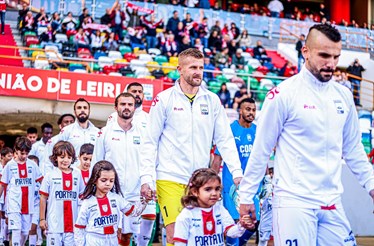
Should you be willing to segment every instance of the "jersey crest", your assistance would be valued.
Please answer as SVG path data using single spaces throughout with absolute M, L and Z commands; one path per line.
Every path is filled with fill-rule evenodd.
M 66 187 L 70 187 L 71 183 L 70 180 L 65 180 L 65 185 Z
M 102 210 L 105 212 L 109 211 L 108 210 L 108 206 L 109 205 L 106 204 L 102 205 Z

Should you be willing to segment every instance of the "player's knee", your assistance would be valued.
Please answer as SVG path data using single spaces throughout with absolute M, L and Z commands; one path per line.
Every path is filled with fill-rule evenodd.
M 130 245 L 131 241 L 131 238 L 132 234 L 130 233 L 128 234 L 122 234 L 121 237 L 121 244 L 119 245 L 123 245 L 126 246 Z

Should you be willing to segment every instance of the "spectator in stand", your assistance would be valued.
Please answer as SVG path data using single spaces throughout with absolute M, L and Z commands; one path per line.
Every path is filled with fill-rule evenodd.
M 139 26 L 140 26 L 141 22 L 139 21 L 141 21 L 140 17 L 141 17 L 138 12 L 138 9 L 135 8 L 134 7 L 130 13 L 129 8 L 128 6 L 126 9 L 126 11 L 129 16 L 128 28 L 129 27 L 135 28 Z
M 227 34 L 223 34 L 222 45 L 222 49 L 226 47 L 230 47 L 229 46 L 231 39 L 229 35 Z
M 53 31 L 52 26 L 50 24 L 47 26 L 47 30 L 41 34 L 39 38 L 41 43 L 41 47 L 43 48 L 47 45 L 49 44 L 53 44 L 55 41 L 55 37 L 56 31 Z M 54 45 L 58 45 L 58 46 L 61 51 L 62 47 L 62 44 L 60 43 Z
M 231 106 L 231 99 L 230 92 L 228 91 L 226 83 L 222 83 L 222 84 L 219 91 L 217 93 L 218 97 L 219 97 L 221 102 L 225 109 L 226 108 L 230 108 Z
M 165 56 L 170 57 L 174 56 L 175 58 L 178 54 L 178 46 L 176 40 L 175 42 L 175 38 L 174 34 L 169 34 L 167 37 L 166 41 L 162 48 L 162 51 Z
M 245 50 L 251 46 L 252 41 L 250 35 L 248 33 L 247 29 L 244 29 L 242 33 L 240 34 L 236 40 L 236 41 L 243 50 Z
M 215 11 L 217 11 L 221 10 L 220 3 L 217 1 L 216 0 L 212 9 Z
M 239 37 L 240 33 L 240 29 L 238 28 L 234 22 L 232 22 L 231 25 L 230 29 L 228 34 L 230 35 L 230 39 L 237 39 Z
M 271 0 L 268 5 L 269 6 L 267 6 L 270 11 L 271 15 L 271 17 L 274 17 L 279 18 L 280 16 L 280 11 L 281 13 L 284 9 L 283 4 L 278 0 Z
M 155 14 L 151 14 L 150 16 L 150 20 L 149 22 L 146 18 L 146 16 L 141 16 L 141 21 L 146 30 L 146 35 L 147 49 L 157 47 L 158 43 L 157 36 L 157 28 L 161 28 L 163 25 L 163 19 L 160 19 L 157 23 L 155 19 Z
M 68 36 L 74 35 L 76 34 L 76 30 L 78 23 L 78 21 L 73 17 L 72 12 L 68 12 L 67 16 L 63 19 L 62 24 L 62 29 L 63 33 L 64 33 Z
M 246 64 L 246 62 L 243 56 L 242 57 L 243 50 L 240 48 L 239 47 L 236 51 L 235 55 L 232 56 L 232 66 L 230 66 L 234 69 L 244 69 L 244 67 Z
M 272 59 L 269 57 L 268 56 L 266 50 L 262 45 L 262 41 L 258 39 L 256 47 L 253 49 L 254 55 L 254 57 L 262 62 L 268 61 L 266 62 L 271 62 Z
M 240 90 L 235 93 L 233 100 L 233 109 L 238 109 L 238 107 L 242 101 L 243 100 L 247 98 L 251 98 L 251 94 L 247 92 L 247 87 L 244 83 L 240 88 Z
M 27 31 L 35 31 L 35 29 L 34 20 L 35 20 L 31 11 L 28 11 L 26 15 L 23 20 L 22 25 L 22 34 Z
M 213 73 L 214 72 L 206 72 L 205 70 L 213 70 L 211 71 L 215 70 L 215 66 L 211 63 L 211 59 L 208 57 L 204 57 L 204 69 L 203 77 L 204 81 L 208 82 L 209 81 L 213 79 L 214 78 Z
M 314 16 L 311 12 L 311 14 L 307 15 L 304 19 L 305 22 L 314 22 L 315 20 Z
M 76 33 L 74 38 L 74 42 L 78 49 L 79 48 L 85 48 L 90 49 L 90 45 L 89 40 L 84 31 L 83 28 L 79 28 L 77 33 Z
M 119 47 L 119 45 L 115 38 L 115 33 L 111 32 L 113 33 L 110 33 L 108 38 L 104 43 L 104 48 L 108 51 L 117 51 Z
M 47 26 L 49 22 L 49 18 L 45 11 L 44 7 L 42 7 L 41 6 L 40 11 L 35 17 L 35 19 L 34 24 L 36 28 L 41 26 L 45 27 Z
M 301 34 L 298 41 L 297 41 L 295 49 L 297 50 L 298 54 L 298 72 L 302 71 L 301 70 L 302 65 L 303 65 L 305 60 L 304 59 L 304 58 L 302 54 L 302 47 L 304 46 L 305 42 L 305 35 L 303 34 Z
M 237 49 L 239 49 L 240 48 L 238 43 L 234 40 L 230 40 L 229 45 L 228 43 L 229 52 L 229 56 L 232 57 L 236 54 Z
M 324 3 L 320 3 L 320 8 L 318 14 L 319 12 L 319 15 L 321 18 L 326 17 L 327 20 L 329 20 L 329 13 L 327 9 L 325 7 Z
M 354 77 L 349 77 L 349 79 L 352 85 L 352 89 L 354 98 L 355 105 L 359 106 L 363 106 L 360 103 L 360 85 L 362 76 L 362 72 L 365 71 L 365 70 L 361 64 L 360 64 L 358 59 L 356 58 L 352 64 L 347 68 L 347 72 L 357 77 L 353 78 Z
M 177 35 L 177 30 L 178 24 L 180 21 L 179 17 L 178 16 L 178 11 L 174 10 L 176 11 L 173 11 L 173 16 L 169 18 L 169 19 L 166 26 L 166 31 L 168 34 L 171 33 L 175 35 Z
M 217 52 L 217 53 L 214 58 L 215 66 L 219 68 L 221 71 L 224 68 L 228 67 L 229 60 L 229 56 L 228 54 L 229 50 L 228 47 L 224 47 L 221 52 Z
M 334 78 L 336 82 L 346 87 L 350 90 L 352 90 L 351 83 L 348 79 L 346 73 L 339 70 L 337 70 L 334 75 Z
M 107 8 L 104 15 L 100 18 L 100 23 L 104 25 L 108 25 L 108 27 L 111 27 L 111 18 L 110 16 L 112 11 L 111 8 Z
M 201 43 L 205 46 L 203 47 L 208 47 L 208 39 L 207 37 L 209 33 L 208 24 L 208 19 L 207 17 L 203 17 L 200 24 L 199 24 L 197 32 L 197 37 L 201 39 Z
M 22 26 L 21 23 L 24 19 L 27 14 L 28 11 L 30 10 L 27 4 L 24 2 L 22 5 L 22 9 L 21 9 L 18 11 L 19 15 L 17 19 L 17 25 L 20 30 Z
M 101 50 L 105 39 L 104 38 L 101 34 L 100 30 L 97 30 L 91 34 L 91 48 L 93 53 L 94 53 L 99 50 Z
M 326 17 L 322 17 L 321 22 L 321 24 L 328 24 L 327 18 Z
M 177 30 L 177 34 L 175 36 L 175 41 L 179 44 L 183 43 L 182 42 L 182 40 L 185 36 L 189 36 L 186 31 L 184 27 L 183 28 L 183 24 L 184 23 L 180 22 L 178 24 Z
M 192 20 L 191 15 L 188 11 L 186 14 L 185 20 L 184 18 L 182 22 L 183 23 L 183 27 L 186 28 L 187 28 L 187 26 L 193 23 L 193 18 Z
M 352 27 L 356 27 L 356 23 L 357 24 L 355 20 L 353 18 L 351 21 L 351 24 L 348 26 Z
M 220 36 L 218 34 L 217 30 L 214 30 L 210 35 L 208 41 L 208 47 L 213 51 L 211 52 L 215 53 L 222 50 L 222 40 Z
M 197 0 L 186 0 L 183 5 L 183 6 L 191 8 L 194 8 L 197 3 L 198 5 L 199 1 Z
M 191 42 L 189 36 L 184 36 L 182 39 L 181 43 L 178 43 L 178 53 L 180 53 L 185 50 L 189 48 L 192 48 Z
M 209 0 L 200 0 L 199 2 L 199 6 L 197 7 L 204 9 L 210 9 L 211 5 L 210 7 L 210 3 Z
M 94 23 L 94 21 L 92 17 L 90 16 L 88 8 L 84 8 L 82 13 L 79 17 L 79 24 L 78 28 L 82 27 L 82 25 L 84 21 L 84 19 L 85 19 L 89 18 L 88 19 L 86 23 Z
M 1 29 L 1 33 L 2 35 L 6 34 L 4 33 L 5 25 L 5 19 L 6 9 L 7 1 L 5 0 L 0 0 L 0 15 Z
M 61 24 L 60 14 L 59 16 L 58 12 L 54 12 L 52 16 L 51 25 L 52 29 L 54 33 L 59 33 L 61 32 L 61 28 L 62 22 Z
M 292 18 L 293 4 L 291 1 L 292 0 L 287 0 L 283 3 L 284 9 L 284 17 L 290 19 Z
M 258 3 L 254 3 L 253 7 L 252 7 L 250 12 L 251 12 L 252 15 L 262 15 L 262 11 L 263 12 L 258 5 Z
M 216 20 L 214 25 L 211 27 L 210 32 L 212 35 L 213 31 L 217 31 L 217 35 L 220 36 L 221 36 L 221 28 L 220 21 L 218 20 Z
M 204 53 L 204 45 L 202 43 L 200 38 L 196 38 L 193 46 L 199 50 L 203 53 Z
M 286 77 L 290 77 L 296 74 L 297 72 L 296 70 L 295 72 L 295 67 L 293 65 L 290 61 L 287 61 L 284 65 L 280 70 L 279 75 L 282 76 Z
M 126 17 L 125 13 L 121 10 L 121 6 L 119 2 L 117 0 L 113 6 L 112 9 L 110 16 L 111 20 L 111 28 L 112 32 L 119 36 L 118 38 L 122 43 L 123 39 L 123 23 L 126 19 Z M 128 25 L 130 26 L 128 27 L 134 27 L 132 26 Z

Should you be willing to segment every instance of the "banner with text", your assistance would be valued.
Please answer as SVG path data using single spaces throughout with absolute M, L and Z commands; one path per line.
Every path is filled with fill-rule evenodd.
M 110 104 L 114 105 L 114 100 L 117 95 L 125 91 L 128 84 L 134 82 L 138 82 L 142 84 L 144 89 L 144 100 L 143 104 L 145 108 L 149 108 L 153 99 L 159 92 L 163 90 L 163 85 L 161 80 L 149 79 L 142 79 L 92 74 L 87 74 L 68 72 L 64 72 L 52 70 L 41 70 L 24 68 L 21 70 L 15 67 L 0 66 L 0 95 L 53 100 L 64 101 L 74 101 L 81 97 L 85 98 L 89 102 L 95 103 Z

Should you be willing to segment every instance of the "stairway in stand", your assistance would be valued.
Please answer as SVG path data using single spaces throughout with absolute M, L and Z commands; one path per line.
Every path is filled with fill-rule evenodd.
M 3 35 L 0 34 L 0 45 L 18 46 L 14 38 L 10 25 L 5 25 L 5 34 Z M 21 59 L 17 59 L 5 58 L 0 57 L 0 65 L 23 67 L 24 67 L 24 65 Z M 21 56 L 18 49 L 1 48 L 0 46 L 0 55 L 5 56 L 14 56 L 21 57 Z
M 277 51 L 273 50 L 267 50 L 267 55 L 272 58 L 272 62 L 276 68 L 282 68 L 287 61 L 285 58 L 280 55 Z

